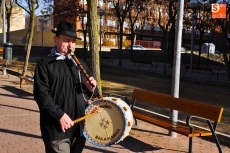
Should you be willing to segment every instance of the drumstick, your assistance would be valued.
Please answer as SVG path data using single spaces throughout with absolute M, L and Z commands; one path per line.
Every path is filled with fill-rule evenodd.
M 98 111 L 96 111 L 92 113 L 79 118 L 75 120 L 73 120 L 74 124 L 75 124 L 81 121 L 94 115 L 100 112 Z

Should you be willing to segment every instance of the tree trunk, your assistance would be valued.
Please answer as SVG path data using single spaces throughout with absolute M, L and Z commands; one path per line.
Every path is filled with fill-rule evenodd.
M 224 46 L 225 49 L 223 51 L 223 56 L 226 69 L 227 75 L 230 82 L 230 69 L 229 60 L 227 56 L 227 53 L 229 49 L 228 50 L 229 46 L 225 43 L 224 42 L 225 48 Z M 222 35 L 223 36 L 223 40 L 227 40 L 227 29 L 225 28 L 226 29 L 223 28 Z M 224 27 L 225 26 L 221 26 L 223 27 Z
M 6 42 L 10 42 L 10 18 L 11 16 L 8 17 L 7 15 L 7 29 L 6 38 Z
M 26 36 L 26 41 L 24 50 L 25 52 L 25 59 L 23 69 L 22 76 L 25 77 L 28 66 L 30 54 L 32 44 L 33 40 L 34 28 L 35 12 L 35 7 L 36 6 L 32 5 L 32 9 L 30 13 L 30 19 L 29 26 Z
M 131 49 L 130 47 L 131 51 L 130 49 L 131 55 L 131 61 L 135 60 L 134 59 L 133 48 L 132 47 L 136 40 L 134 40 L 134 37 L 136 36 L 133 36 L 137 34 L 134 32 L 133 24 L 131 27 Z
M 6 38 L 6 42 L 10 42 L 10 27 L 11 19 L 10 21 L 12 14 L 12 8 L 13 10 L 12 2 L 10 1 L 8 1 L 5 6 L 6 12 L 6 17 L 7 27 Z
M 87 39 L 86 41 L 87 30 L 85 30 L 83 31 L 84 35 L 84 61 L 86 61 L 87 57 Z
M 82 27 L 82 31 L 84 36 L 84 48 L 83 46 L 84 50 L 84 60 L 86 63 L 87 53 L 87 45 L 86 47 L 87 43 L 86 39 L 87 31 L 87 22 L 85 27 L 84 25 L 84 17 L 82 17 L 81 20 L 82 24 L 81 22 Z
M 199 40 L 199 54 L 197 64 L 197 66 L 200 66 L 201 52 L 201 48 L 203 41 L 203 39 L 204 31 L 200 31 Z M 208 53 L 209 55 L 209 50 Z M 195 44 L 195 43 L 194 42 L 194 44 Z M 209 59 L 208 58 L 208 60 L 209 60 Z M 208 65 L 207 66 L 208 68 Z
M 164 39 L 163 44 L 164 53 L 163 54 L 163 73 L 167 73 L 166 65 L 167 55 L 166 50 L 167 52 L 168 44 L 167 46 L 168 40 L 167 42 L 168 35 L 168 31 L 163 31 L 164 38 L 163 36 Z
M 122 67 L 122 57 L 123 59 L 122 54 L 122 49 L 123 35 L 123 22 L 118 23 L 120 24 L 120 28 L 119 39 L 119 67 Z
M 97 1 L 93 0 L 87 0 L 88 10 L 88 16 L 87 14 L 88 20 L 89 38 L 89 47 L 91 52 L 92 58 L 92 65 L 93 77 L 97 80 L 99 92 L 100 95 L 102 95 L 101 77 L 100 72 L 100 60 L 98 44 L 99 44 L 99 34 L 98 23 L 97 6 Z

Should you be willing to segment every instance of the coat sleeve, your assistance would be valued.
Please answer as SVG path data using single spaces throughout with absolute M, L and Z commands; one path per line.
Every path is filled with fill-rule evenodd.
M 34 98 L 40 110 L 41 114 L 48 114 L 54 117 L 58 120 L 64 115 L 64 113 L 59 106 L 60 105 L 57 105 L 51 95 L 50 91 L 49 82 L 49 78 L 48 71 L 47 69 L 48 65 L 46 61 L 42 59 L 37 64 L 35 69 L 34 80 L 34 91 L 33 89 Z

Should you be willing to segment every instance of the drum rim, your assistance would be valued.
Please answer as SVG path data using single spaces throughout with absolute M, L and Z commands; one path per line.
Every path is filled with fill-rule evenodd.
M 127 128 L 127 120 L 128 119 L 124 118 L 124 122 L 123 126 L 124 124 L 123 129 L 124 129 L 122 133 L 116 141 L 113 141 L 113 143 L 104 144 L 100 143 L 98 143 L 89 138 L 84 129 L 83 134 L 87 141 L 88 141 L 92 144 L 99 147 L 108 147 L 112 145 L 117 144 L 119 141 L 120 143 L 120 141 L 125 134 L 125 132 Z M 97 102 L 102 102 L 99 100 L 106 100 L 111 102 L 115 104 L 117 103 L 110 99 L 115 98 L 113 97 L 104 97 L 104 98 L 93 101 L 91 104 L 86 107 L 85 111 L 89 109 L 90 105 Z M 124 116 L 125 116 L 125 112 L 121 106 L 117 105 L 116 105 L 121 111 L 123 115 Z M 111 98 L 109 99 L 104 99 L 106 98 Z M 116 98 L 116 99 L 120 99 L 121 100 L 120 98 Z M 126 104 L 128 105 L 127 102 Z M 85 127 L 84 128 L 85 130 Z

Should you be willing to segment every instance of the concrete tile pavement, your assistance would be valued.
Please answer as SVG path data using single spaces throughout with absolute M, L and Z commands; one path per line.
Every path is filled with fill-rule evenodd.
M 44 148 L 43 143 L 41 139 L 39 125 L 39 115 L 38 108 L 33 98 L 32 94 L 26 91 L 26 88 L 30 88 L 30 85 L 25 85 L 23 90 L 19 89 L 18 81 L 20 80 L 17 77 L 10 75 L 9 79 L 6 77 L 1 76 L 0 91 L 0 153 L 40 153 L 44 152 Z M 133 126 L 129 136 L 122 141 L 115 145 L 111 147 L 103 148 L 96 147 L 92 145 L 87 142 L 86 146 L 83 152 L 85 153 L 96 152 L 114 153 L 119 152 L 128 152 L 126 153 L 135 152 L 143 152 L 148 153 L 153 152 L 160 153 L 187 152 L 188 148 L 188 138 L 180 135 L 178 135 L 178 138 L 172 138 L 167 135 L 168 131 L 163 129 L 141 121 L 138 121 L 138 126 Z M 194 138 L 193 148 L 194 152 L 204 152 L 202 153 L 210 152 L 214 153 L 218 151 L 214 143 L 200 138 Z M 230 152 L 230 148 L 222 145 L 223 152 Z
M 39 115 L 38 108 L 35 102 L 31 93 L 26 90 L 32 87 L 28 85 L 23 86 L 23 90 L 19 89 L 19 79 L 11 74 L 9 78 L 5 76 L 0 75 L 0 153 L 44 153 L 44 148 L 43 143 L 41 139 L 39 125 Z M 87 142 L 83 153 L 94 153 L 98 152 L 113 153 L 120 152 L 124 153 L 139 152 L 152 153 L 150 152 L 163 153 L 169 153 L 188 152 L 188 138 L 180 135 L 176 138 L 172 138 L 167 135 L 168 131 L 153 125 L 147 123 L 142 121 L 138 121 L 138 126 L 133 126 L 133 127 L 128 137 L 127 137 L 122 141 L 117 144 L 110 147 L 102 148 L 96 147 Z M 211 141 L 200 138 L 195 138 L 193 144 L 193 152 L 198 153 L 207 153 L 211 152 L 213 153 L 218 152 L 216 145 Z M 230 152 L 230 146 L 226 146 L 222 145 L 222 149 L 224 153 Z

